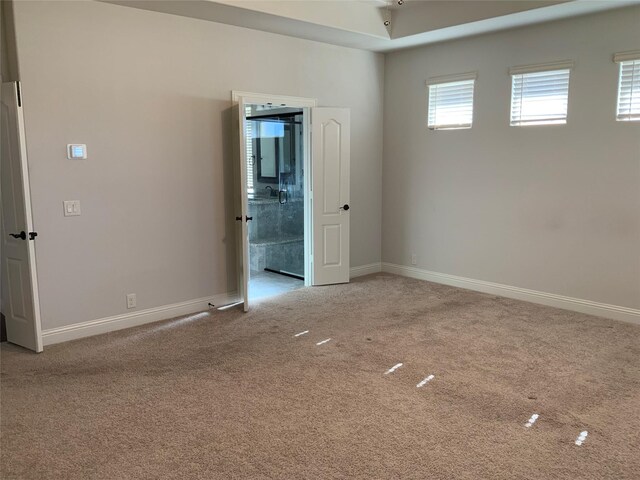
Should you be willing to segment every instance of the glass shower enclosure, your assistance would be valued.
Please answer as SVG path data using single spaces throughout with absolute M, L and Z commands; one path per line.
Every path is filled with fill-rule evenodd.
M 304 276 L 304 191 L 302 111 L 289 108 L 261 108 L 252 105 L 251 112 L 247 116 L 247 172 L 249 215 L 254 219 L 249 223 L 250 275 L 255 276 L 265 271 L 303 280 Z

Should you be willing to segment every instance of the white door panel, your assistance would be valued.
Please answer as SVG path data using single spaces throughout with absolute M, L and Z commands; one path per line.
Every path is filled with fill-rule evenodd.
M 349 281 L 349 213 L 350 137 L 350 113 L 349 109 L 316 107 L 312 109 L 312 168 L 313 214 L 313 285 L 344 283 Z
M 38 352 L 42 351 L 42 343 L 34 241 L 28 233 L 33 232 L 23 114 L 19 99 L 19 86 L 16 82 L 2 83 L 1 120 L 1 130 L 2 212 L 1 232 L 2 238 L 2 279 L 2 308 L 5 315 L 8 341 Z M 22 235 L 17 239 L 10 234 Z
M 328 266 L 337 266 L 341 265 L 342 259 L 341 244 L 340 240 L 341 236 L 341 224 L 333 224 L 331 225 L 323 225 L 324 235 L 323 241 L 324 245 L 323 265 Z

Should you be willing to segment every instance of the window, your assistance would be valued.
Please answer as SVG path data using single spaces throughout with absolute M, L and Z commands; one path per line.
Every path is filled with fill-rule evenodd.
M 552 64 L 528 67 L 517 67 L 510 69 L 512 80 L 511 115 L 510 126 L 516 126 L 562 124 L 567 123 L 567 116 L 568 96 L 570 73 L 572 65 L 569 61 L 561 64 Z
M 465 74 L 452 77 L 433 79 L 427 82 L 428 86 L 428 129 L 454 129 L 471 128 L 473 116 L 473 102 L 476 74 Z
M 619 121 L 640 121 L 640 52 L 627 52 L 629 53 L 615 54 L 614 59 L 619 65 L 619 80 L 617 104 L 617 112 L 616 119 Z
M 253 138 L 254 122 L 249 120 L 245 120 L 245 130 L 246 140 L 245 146 L 246 150 L 247 180 L 247 192 L 252 195 L 255 191 L 254 186 L 254 170 L 255 158 L 253 150 Z M 245 118 L 252 116 L 252 111 L 251 106 L 245 106 Z

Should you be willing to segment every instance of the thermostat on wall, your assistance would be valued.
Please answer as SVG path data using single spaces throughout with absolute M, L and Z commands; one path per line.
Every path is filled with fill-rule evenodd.
M 68 159 L 87 159 L 87 152 L 85 144 L 67 144 L 68 155 Z

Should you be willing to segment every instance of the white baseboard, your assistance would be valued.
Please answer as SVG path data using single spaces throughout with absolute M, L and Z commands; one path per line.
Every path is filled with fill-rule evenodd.
M 207 310 L 209 302 L 215 305 L 223 305 L 238 301 L 236 292 L 227 293 L 148 309 L 65 326 L 43 330 L 42 334 L 44 346 L 100 334 L 150 323 Z
M 382 272 L 382 266 L 381 262 L 376 262 L 378 263 L 373 263 L 365 265 L 353 267 L 350 268 L 350 278 L 354 278 L 374 273 Z
M 632 323 L 640 324 L 640 310 L 548 293 L 457 276 L 424 270 L 419 268 L 383 262 L 382 271 L 399 275 L 462 288 L 501 296 L 564 309 L 613 319 Z
M 640 310 L 521 288 L 446 274 L 421 269 L 413 267 L 383 262 L 354 267 L 350 268 L 350 277 L 353 278 L 382 271 L 408 277 L 501 296 L 550 306 L 632 323 L 640 324 Z M 239 301 L 236 292 L 229 293 L 133 312 L 46 330 L 42 333 L 44 346 L 155 322 L 207 310 L 208 304 L 223 305 Z

